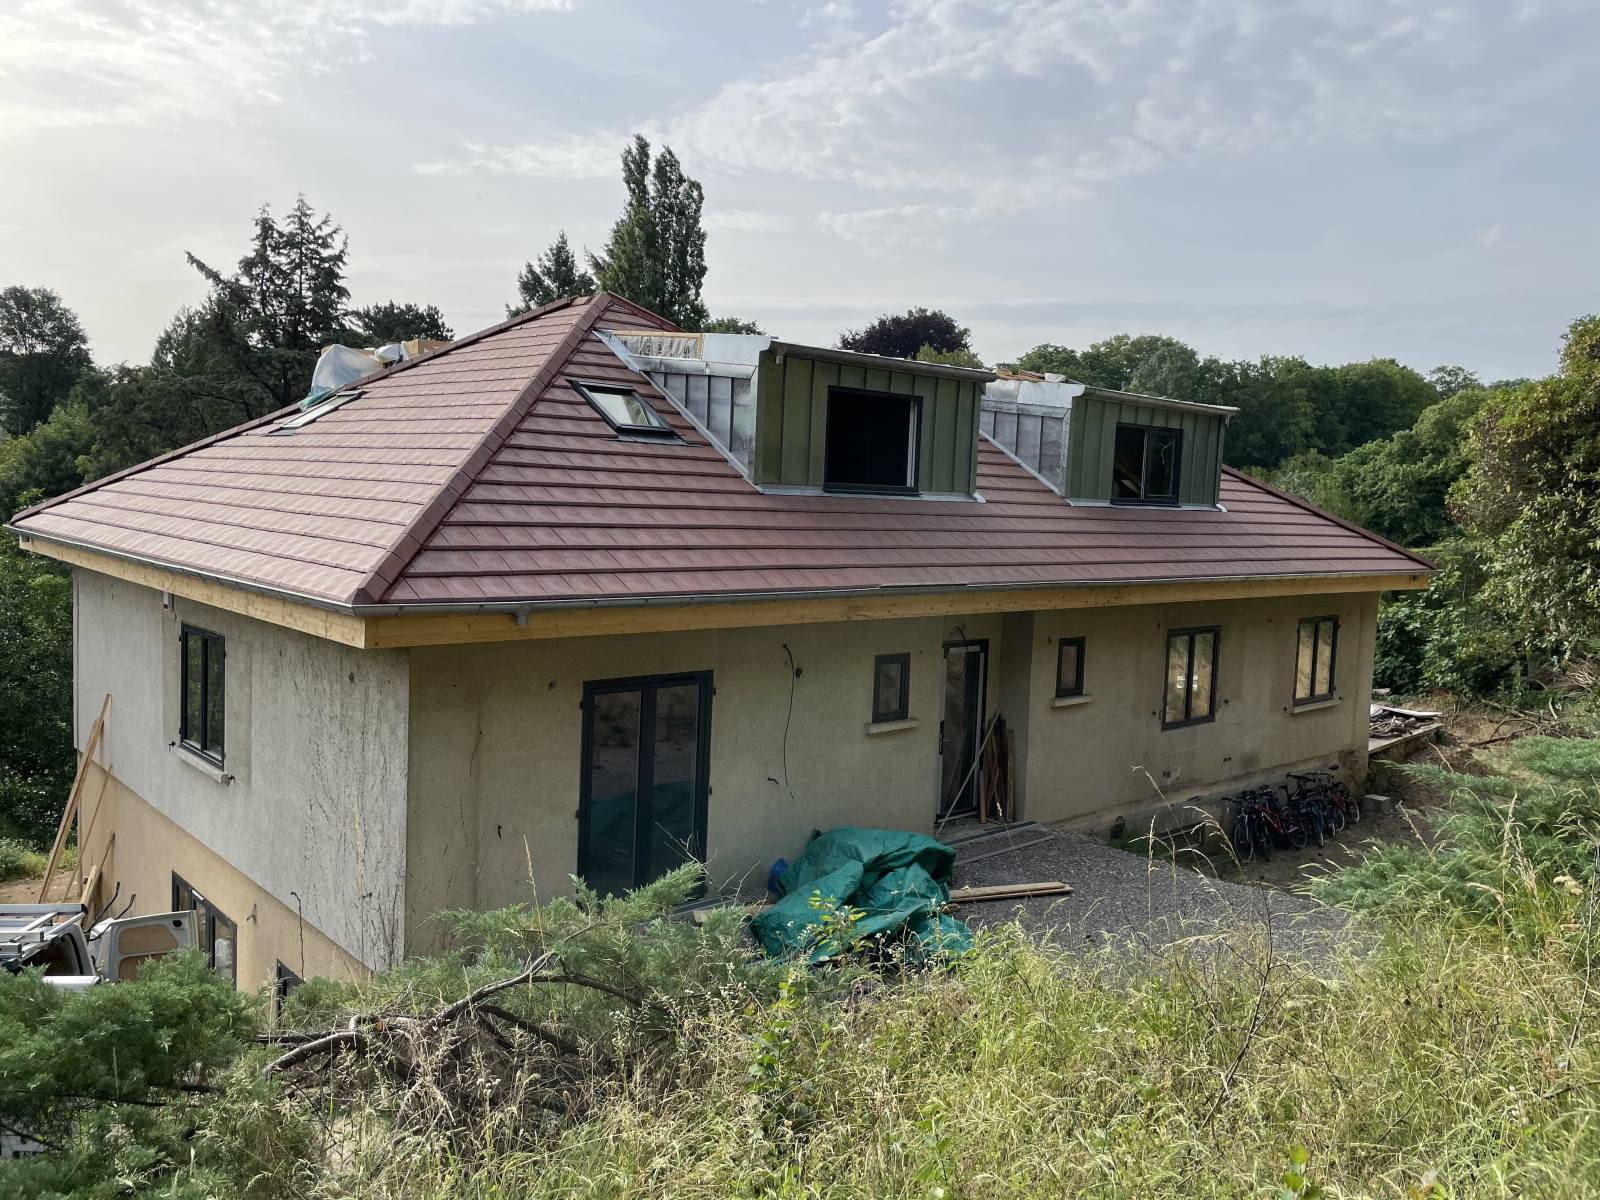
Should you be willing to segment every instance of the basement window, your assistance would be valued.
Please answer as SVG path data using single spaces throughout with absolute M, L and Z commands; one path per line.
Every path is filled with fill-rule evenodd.
M 917 491 L 916 468 L 919 430 L 920 402 L 915 396 L 833 387 L 828 392 L 824 479 L 825 490 L 856 493 L 913 494 Z
M 1169 634 L 1167 646 L 1163 728 L 1170 729 L 1214 720 L 1216 691 L 1215 669 L 1220 627 L 1177 630 Z
M 173 911 L 190 911 L 194 913 L 196 948 L 206 955 L 213 971 L 227 979 L 230 984 L 236 984 L 236 960 L 237 926 L 191 885 L 175 873 L 171 873 Z
M 615 431 L 632 435 L 661 438 L 675 438 L 675 432 L 636 389 L 630 387 L 587 383 L 574 383 L 574 387 L 602 416 Z
M 1335 689 L 1334 666 L 1337 646 L 1338 622 L 1336 617 L 1329 616 L 1303 619 L 1299 622 L 1298 631 L 1294 701 L 1296 705 L 1313 703 L 1331 699 Z
M 910 653 L 876 655 L 874 667 L 873 697 L 871 722 L 875 724 L 907 720 L 909 716 L 909 685 Z
M 223 765 L 225 732 L 225 639 L 220 635 L 185 625 L 180 633 L 180 695 L 181 699 L 179 739 L 182 746 L 219 767 Z
M 1178 504 L 1182 440 L 1179 429 L 1120 424 L 1116 428 L 1113 461 L 1113 503 Z

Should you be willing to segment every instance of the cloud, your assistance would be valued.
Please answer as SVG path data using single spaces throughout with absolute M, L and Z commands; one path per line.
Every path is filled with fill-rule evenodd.
M 1501 242 L 1505 232 L 1504 222 L 1496 222 L 1477 231 L 1476 239 L 1480 245 L 1486 248 L 1492 247 Z
M 971 210 L 954 207 L 919 204 L 910 204 L 837 212 L 818 213 L 816 224 L 825 232 L 853 243 L 868 253 L 890 255 L 912 250 L 943 251 L 951 246 L 951 225 L 974 216 Z
M 1391 0 L 1074 0 L 896 0 L 876 23 L 841 38 L 821 29 L 807 51 L 723 84 L 710 95 L 667 119 L 643 113 L 652 141 L 667 141 L 697 173 L 758 173 L 842 183 L 866 193 L 903 193 L 895 202 L 969 207 L 985 213 L 1030 208 L 1185 160 L 1230 158 L 1265 149 L 1435 138 L 1495 118 L 1503 103 L 1506 54 L 1546 46 L 1566 4 L 1545 11 L 1441 0 L 1419 18 Z M 455 163 L 459 170 L 550 172 L 566 161 L 557 147 L 536 143 L 502 148 L 467 147 Z
M 223 111 L 240 104 L 274 102 L 289 79 L 371 56 L 374 35 L 396 27 L 460 25 L 512 13 L 567 9 L 572 0 L 271 0 L 263 3 L 217 3 L 210 0 L 13 0 L 0 10 L 0 135 L 99 125 L 143 125 Z
M 721 230 L 756 233 L 778 232 L 790 229 L 794 224 L 793 218 L 785 214 L 751 210 L 733 209 L 713 209 L 706 212 L 704 222 L 707 228 L 714 231 Z
M 414 169 L 424 175 L 524 175 L 548 179 L 608 179 L 616 175 L 621 151 L 631 140 L 631 135 L 619 133 L 573 135 L 545 143 L 503 147 L 469 143 L 463 146 L 459 157 L 416 164 Z

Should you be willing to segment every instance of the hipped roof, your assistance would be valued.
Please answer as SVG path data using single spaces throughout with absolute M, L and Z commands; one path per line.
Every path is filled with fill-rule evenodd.
M 392 605 L 451 608 L 842 593 L 909 587 L 930 590 L 1325 575 L 1386 575 L 1427 570 L 1427 560 L 1228 469 L 1222 477 L 1222 510 L 1071 506 L 991 442 L 979 443 L 977 500 L 934 500 L 767 493 L 754 486 L 647 378 L 626 366 L 596 334 L 608 326 L 675 328 L 618 296 L 602 294 L 558 302 L 361 381 L 362 396 L 288 435 L 272 434 L 285 412 L 249 423 L 36 506 L 13 520 L 18 532 L 342 609 L 378 612 Z M 575 381 L 626 383 L 637 389 L 678 433 L 678 441 L 621 439 L 572 386 Z

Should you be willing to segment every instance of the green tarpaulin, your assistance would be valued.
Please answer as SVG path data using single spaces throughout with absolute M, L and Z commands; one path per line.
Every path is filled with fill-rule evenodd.
M 961 954 L 971 945 L 971 932 L 964 923 L 943 915 L 955 860 L 955 850 L 926 835 L 887 830 L 845 827 L 813 834 L 800 858 L 779 876 L 780 900 L 753 919 L 754 930 L 767 952 L 776 957 L 803 957 L 816 963 L 876 939 L 904 938 L 910 953 L 919 958 L 938 952 Z M 859 920 L 847 924 L 837 915 L 851 909 L 862 914 Z

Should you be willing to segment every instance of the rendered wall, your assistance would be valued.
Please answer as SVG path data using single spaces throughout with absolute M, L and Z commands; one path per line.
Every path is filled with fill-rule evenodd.
M 438 930 L 427 919 L 444 907 L 490 907 L 533 899 L 529 868 L 541 899 L 568 893 L 577 862 L 581 700 L 584 681 L 702 670 L 714 671 L 708 831 L 709 866 L 714 883 L 743 879 L 759 892 L 772 859 L 797 855 L 812 830 L 844 824 L 916 829 L 932 828 L 938 783 L 937 739 L 942 699 L 942 643 L 948 639 L 990 639 L 991 654 L 1000 653 L 1001 617 L 941 618 L 415 649 L 412 673 L 411 813 L 407 908 L 412 950 L 433 945 Z M 868 734 L 874 655 L 910 652 L 912 728 Z M 792 721 L 789 717 L 790 679 L 785 643 L 802 673 L 794 679 Z
M 120 783 L 264 891 L 363 963 L 379 967 L 393 961 L 401 945 L 405 832 L 408 659 L 405 651 L 362 651 L 175 597 L 167 611 L 157 591 L 83 570 L 75 572 L 75 713 L 77 745 L 83 745 L 106 692 L 113 696 L 102 759 Z M 224 635 L 227 655 L 225 765 L 219 771 L 176 746 L 179 714 L 179 632 L 184 622 Z M 142 861 L 136 912 L 161 912 L 170 908 L 170 882 L 152 892 L 146 879 L 169 878 L 158 840 L 153 875 Z M 206 872 L 186 879 L 207 896 L 227 885 Z M 241 953 L 250 937 L 249 913 L 224 910 L 240 927 Z M 119 867 L 130 871 L 134 862 L 117 833 Z

